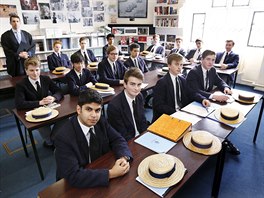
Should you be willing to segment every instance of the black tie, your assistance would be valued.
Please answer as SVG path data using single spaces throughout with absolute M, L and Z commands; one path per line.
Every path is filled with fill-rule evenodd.
M 207 69 L 206 74 L 206 76 L 205 80 L 206 82 L 205 87 L 206 92 L 207 91 L 209 87 L 209 72 Z
M 176 97 L 177 103 L 179 107 L 182 107 L 181 99 L 180 94 L 180 87 L 178 77 L 175 78 L 176 82 Z
M 79 74 L 80 85 L 81 83 L 82 85 L 82 74 Z
M 115 78 L 118 78 L 117 69 L 115 63 L 113 63 L 113 71 Z
M 90 143 L 89 147 L 90 157 L 90 161 L 92 162 L 101 156 L 101 152 L 100 152 L 98 139 L 96 137 L 95 133 L 94 133 L 92 128 L 91 127 L 89 131 L 90 135 L 90 140 L 89 144 Z
M 39 81 L 34 82 L 36 83 L 38 95 L 40 96 L 41 99 L 42 97 L 42 91 L 40 86 Z
M 225 57 L 223 63 L 226 64 L 226 61 L 228 57 L 228 52 L 226 52 Z
M 136 59 L 134 59 L 134 63 L 135 67 L 138 67 Z
M 85 52 L 82 53 L 84 53 L 84 57 L 85 61 L 84 59 L 85 65 L 86 67 L 88 64 L 88 58 Z
M 135 100 L 132 101 L 133 111 L 134 117 L 137 129 L 139 132 L 138 128 L 139 130 L 139 121 L 140 123 L 139 119 L 139 115 Z

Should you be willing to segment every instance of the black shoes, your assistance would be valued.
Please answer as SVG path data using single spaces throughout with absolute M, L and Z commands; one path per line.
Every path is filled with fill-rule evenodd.
M 55 148 L 56 147 L 52 144 L 47 144 L 46 140 L 45 142 L 44 140 L 43 145 L 44 147 L 52 150 L 52 152 Z
M 239 149 L 234 146 L 236 145 L 232 144 L 229 140 L 226 140 L 227 144 L 227 148 L 228 152 L 232 154 L 233 155 L 239 155 L 240 153 Z

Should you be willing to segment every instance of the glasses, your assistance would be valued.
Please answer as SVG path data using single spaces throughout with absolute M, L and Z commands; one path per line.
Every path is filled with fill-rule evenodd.
M 118 53 L 110 53 L 110 55 L 118 55 Z

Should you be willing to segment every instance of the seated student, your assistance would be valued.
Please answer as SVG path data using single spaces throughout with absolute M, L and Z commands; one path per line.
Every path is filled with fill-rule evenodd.
M 227 84 L 220 78 L 216 72 L 215 68 L 213 66 L 215 59 L 215 52 L 214 52 L 210 50 L 205 50 L 202 55 L 201 64 L 196 66 L 192 69 L 190 71 L 187 76 L 187 83 L 193 92 L 197 92 L 203 96 L 203 98 L 215 100 L 221 102 L 225 102 L 230 98 L 226 95 L 220 95 L 211 93 L 212 90 L 215 85 L 218 89 L 226 94 L 232 94 L 232 92 Z M 228 143 L 228 147 L 231 154 L 238 155 L 240 154 L 240 152 L 229 140 Z
M 97 81 L 95 78 L 88 69 L 84 68 L 84 61 L 83 56 L 79 53 L 73 53 L 75 54 L 71 55 L 71 60 L 73 67 L 73 68 L 66 76 L 69 92 L 71 95 L 75 95 L 75 96 L 79 95 L 80 91 L 86 90 L 87 88 L 97 82 Z
M 124 76 L 124 88 L 126 88 L 122 92 L 112 99 L 108 105 L 107 111 L 108 119 L 109 123 L 124 137 L 127 141 L 143 132 L 147 129 L 148 125 L 144 112 L 144 99 L 141 93 L 140 93 L 143 80 L 144 76 L 142 72 L 137 68 L 134 67 L 128 70 L 127 70 Z
M 154 34 L 153 37 L 153 44 L 149 46 L 146 50 L 147 51 L 153 52 L 155 54 L 159 54 L 163 56 L 164 58 L 165 54 L 165 48 L 159 43 L 160 41 L 160 36 L 158 34 Z
M 185 58 L 191 62 L 192 63 L 196 62 L 200 60 L 201 60 L 202 48 L 203 41 L 201 39 L 197 39 L 195 40 L 196 48 L 190 50 L 188 53 Z
M 124 65 L 128 68 L 133 67 L 137 67 L 144 73 L 148 71 L 148 69 L 145 61 L 140 57 L 139 56 L 140 51 L 140 47 L 137 43 L 133 43 L 129 46 L 130 50 L 130 56 L 124 63 Z
M 74 53 L 77 53 L 82 56 L 83 56 L 85 65 L 86 68 L 90 62 L 98 62 L 98 61 L 94 54 L 92 50 L 88 49 L 87 48 L 87 38 L 85 37 L 81 37 L 79 40 L 79 42 L 81 49 Z
M 217 53 L 215 63 L 220 64 L 221 64 L 221 68 L 219 69 L 225 70 L 223 69 L 228 69 L 235 68 L 238 66 L 239 62 L 239 55 L 233 52 L 232 49 L 233 48 L 235 44 L 233 40 L 226 40 L 226 44 L 225 47 L 226 51 Z M 224 75 L 220 75 L 220 77 L 226 81 L 229 85 L 233 82 L 234 76 L 235 75 L 230 76 Z
M 22 81 L 17 83 L 15 91 L 15 105 L 18 110 L 23 109 L 27 109 L 31 110 L 38 107 L 49 104 L 55 101 L 60 101 L 63 97 L 60 90 L 52 80 L 47 76 L 40 76 L 40 62 L 37 57 L 32 57 L 25 60 L 25 68 L 27 76 Z M 58 129 L 60 124 L 59 123 L 54 125 L 53 129 L 51 130 L 50 126 L 46 126 L 38 129 L 44 141 L 43 146 L 53 148 L 53 143 L 51 139 L 51 133 L 55 134 L 57 129 Z
M 115 35 L 111 33 L 107 35 L 107 43 L 103 48 L 103 59 L 107 57 L 108 56 L 107 52 L 107 48 L 112 45 L 114 45 L 114 43 Z M 118 54 L 119 52 L 119 55 L 123 55 L 119 50 Z
M 107 50 L 108 57 L 104 59 L 99 63 L 98 68 L 99 81 L 105 83 L 106 83 L 112 86 L 115 85 L 119 85 L 124 83 L 123 77 L 127 68 L 124 65 L 119 59 L 118 61 L 118 49 L 116 46 L 112 45 L 108 47 Z
M 186 52 L 185 49 L 184 49 L 181 47 L 183 40 L 182 38 L 178 37 L 175 39 L 176 47 L 171 50 L 170 53 L 170 54 L 175 53 L 181 54 L 184 58 L 186 56 Z
M 164 77 L 159 80 L 153 90 L 153 118 L 152 122 L 159 118 L 162 114 L 168 114 L 168 115 L 172 114 L 181 108 L 187 105 L 193 100 L 200 102 L 205 106 L 210 106 L 210 102 L 202 97 L 198 94 L 189 92 L 188 86 L 184 77 L 180 75 L 181 71 L 183 67 L 183 62 L 184 58 L 179 54 L 170 54 L 167 61 L 168 63 L 169 71 Z
M 59 131 L 55 138 L 55 144 L 56 148 L 55 155 L 57 166 L 57 180 L 64 178 L 68 181 L 70 185 L 79 188 L 83 188 L 101 186 L 107 186 L 110 179 L 118 177 L 128 173 L 130 168 L 129 161 L 132 160 L 132 155 L 124 138 L 115 130 L 107 122 L 101 115 L 102 105 L 103 99 L 97 91 L 90 89 L 88 89 L 80 93 L 77 106 L 76 108 L 77 114 L 68 120 L 68 121 Z M 90 163 L 111 150 L 112 149 L 117 160 L 116 161 L 112 168 L 96 169 L 84 168 Z
M 62 53 L 61 50 L 62 46 L 62 42 L 60 40 L 56 40 L 53 44 L 53 48 L 54 52 L 50 55 L 47 58 L 49 70 L 51 71 L 55 70 L 56 67 L 60 67 L 63 66 L 69 68 L 71 67 L 70 61 L 67 55 Z

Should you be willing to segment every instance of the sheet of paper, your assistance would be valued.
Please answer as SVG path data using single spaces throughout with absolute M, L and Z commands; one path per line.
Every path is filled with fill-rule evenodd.
M 148 188 L 149 189 L 161 197 L 165 196 L 169 189 L 170 188 L 160 188 L 152 187 L 146 184 L 138 177 L 137 176 L 136 181 L 137 181 Z
M 172 147 L 176 145 L 176 143 L 162 137 L 157 135 L 150 132 L 146 132 L 146 133 L 142 135 L 134 141 L 137 143 L 155 152 L 160 153 L 167 153 Z
M 214 111 L 216 109 L 213 106 L 205 108 L 201 103 L 195 101 L 193 102 L 181 109 L 183 111 L 197 115 L 203 117 L 207 117 L 210 113 Z
M 181 111 L 178 111 L 176 112 L 171 115 L 172 117 L 187 121 L 192 123 L 192 125 L 193 125 L 200 121 L 202 118 L 196 115 Z

